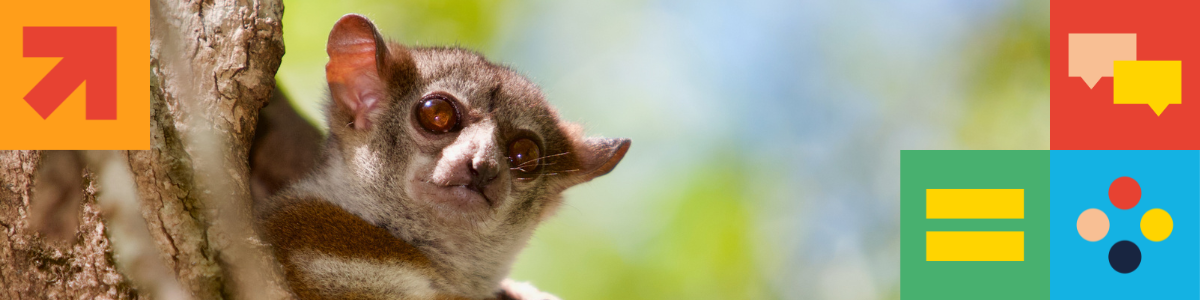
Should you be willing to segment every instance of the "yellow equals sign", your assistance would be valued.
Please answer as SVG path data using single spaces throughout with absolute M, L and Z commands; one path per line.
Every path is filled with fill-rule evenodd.
M 1024 219 L 1024 189 L 926 189 L 926 219 Z
M 1024 261 L 1024 231 L 926 231 L 926 261 Z M 926 200 L 926 219 L 1024 219 L 1024 189 L 927 189 Z
M 1024 231 L 926 231 L 926 261 L 1024 261 Z

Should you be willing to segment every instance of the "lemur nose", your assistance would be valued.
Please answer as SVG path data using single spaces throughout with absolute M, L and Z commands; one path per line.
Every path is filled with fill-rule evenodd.
M 473 176 L 472 181 L 473 184 L 479 187 L 483 187 L 498 177 L 499 173 L 499 168 L 498 163 L 494 160 L 476 157 L 478 158 L 471 159 L 468 163 L 468 168 Z

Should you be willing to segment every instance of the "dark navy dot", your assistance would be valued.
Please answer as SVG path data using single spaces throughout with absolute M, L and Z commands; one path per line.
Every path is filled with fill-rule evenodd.
M 1130 273 L 1137 269 L 1141 261 L 1141 252 L 1137 245 L 1130 241 L 1123 240 L 1114 244 L 1110 249 L 1108 257 L 1111 267 L 1116 271 L 1120 273 Z

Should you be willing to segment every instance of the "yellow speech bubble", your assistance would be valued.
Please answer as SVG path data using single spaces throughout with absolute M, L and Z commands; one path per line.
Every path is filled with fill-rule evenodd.
M 1137 60 L 1137 47 L 1136 34 L 1068 34 L 1068 69 L 1069 77 L 1081 77 L 1091 89 L 1103 77 L 1114 77 L 1113 61 L 1132 61 Z
M 1171 104 L 1181 104 L 1181 90 L 1182 84 L 1181 75 L 1182 61 L 1113 61 L 1114 75 L 1113 104 L 1148 104 L 1155 111 L 1156 115 L 1161 115 L 1167 106 Z

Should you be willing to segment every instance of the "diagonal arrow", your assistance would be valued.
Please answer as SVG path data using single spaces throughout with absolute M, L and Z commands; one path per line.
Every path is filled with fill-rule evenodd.
M 44 120 L 56 110 L 83 82 L 87 81 L 86 94 L 86 120 L 116 120 L 116 27 L 23 27 L 23 57 L 60 57 L 64 58 L 23 98 Z

